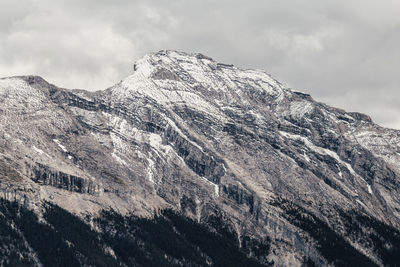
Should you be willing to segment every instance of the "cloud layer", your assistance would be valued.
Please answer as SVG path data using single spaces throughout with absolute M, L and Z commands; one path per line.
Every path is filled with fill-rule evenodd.
M 299 90 L 310 93 L 316 99 L 347 110 L 367 113 L 382 125 L 400 129 L 400 47 L 400 0 L 356 0 L 352 1 L 306 0 L 281 1 L 277 0 L 260 1 L 206 0 L 199 1 L 183 0 L 159 1 L 105 0 L 58 0 L 17 0 L 0 2 L 0 76 L 37 74 L 60 86 L 71 88 L 83 88 L 94 90 L 107 88 L 125 77 L 131 72 L 133 62 L 147 53 L 164 49 L 172 49 L 206 54 L 217 60 L 244 67 L 265 69 L 282 82 Z

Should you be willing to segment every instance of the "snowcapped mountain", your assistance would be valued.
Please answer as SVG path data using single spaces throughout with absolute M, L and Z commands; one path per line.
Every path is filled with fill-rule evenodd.
M 216 256 L 197 239 L 189 239 L 187 229 L 178 227 L 178 218 L 219 238 L 228 236 L 234 250 L 251 262 L 236 264 L 289 266 L 312 265 L 396 266 L 400 260 L 400 131 L 379 127 L 366 115 L 330 107 L 314 100 L 309 95 L 287 88 L 263 71 L 241 69 L 231 65 L 219 63 L 201 54 L 190 54 L 173 51 L 161 51 L 145 56 L 135 64 L 133 74 L 107 90 L 92 92 L 59 88 L 36 76 L 0 78 L 0 195 L 5 203 L 0 211 L 4 226 L 13 228 L 26 246 L 19 259 L 29 259 L 30 264 L 47 264 L 46 257 L 29 237 L 21 221 L 22 215 L 11 212 L 15 200 L 23 212 L 39 218 L 36 222 L 41 228 L 48 224 L 62 232 L 60 221 L 53 218 L 60 212 L 76 225 L 82 222 L 89 236 L 97 236 L 103 254 L 123 266 L 147 265 L 140 257 L 151 260 L 152 250 L 143 248 L 126 258 L 133 250 L 121 252 L 118 232 L 131 230 L 129 242 L 139 245 L 140 241 L 135 233 L 144 229 L 128 228 L 129 220 L 120 228 L 119 222 L 135 216 L 137 228 L 142 217 L 150 223 L 167 221 L 179 236 L 195 249 L 192 254 L 175 254 L 156 242 L 165 264 L 191 266 L 227 264 L 230 255 Z M 69 236 L 60 236 L 61 244 L 65 244 L 80 265 L 100 265 L 90 261 L 90 254 Z M 6 261 L 11 259 L 12 247 L 0 239 L 1 253 Z

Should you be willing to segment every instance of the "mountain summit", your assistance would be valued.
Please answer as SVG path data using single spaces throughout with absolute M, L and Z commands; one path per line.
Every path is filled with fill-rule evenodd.
M 105 266 L 113 264 L 124 266 L 157 265 L 187 266 L 220 265 L 273 265 L 283 266 L 318 265 L 396 266 L 400 261 L 400 131 L 379 127 L 366 115 L 334 108 L 313 100 L 311 96 L 285 87 L 264 71 L 240 69 L 232 65 L 219 63 L 204 55 L 169 51 L 162 51 L 145 56 L 135 64 L 133 74 L 107 90 L 92 92 L 59 88 L 36 76 L 0 78 L 0 196 L 3 200 L 0 212 L 1 222 L 9 232 L 0 239 L 0 251 L 4 265 L 18 259 L 33 265 L 57 265 L 55 257 L 62 252 L 41 247 L 49 242 L 80 265 L 102 265 L 94 259 L 104 257 Z M 34 238 L 23 221 L 30 221 L 38 230 L 47 232 L 41 243 Z M 17 244 L 6 242 L 8 234 L 12 240 L 23 240 Z M 182 246 L 175 250 L 169 246 L 170 242 Z M 86 240 L 94 240 L 84 247 Z

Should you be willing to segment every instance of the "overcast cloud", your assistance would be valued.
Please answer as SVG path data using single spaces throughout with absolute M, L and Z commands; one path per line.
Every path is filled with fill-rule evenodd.
M 396 0 L 291 0 L 245 1 L 203 0 L 199 1 L 179 0 L 140 1 L 124 0 L 15 0 L 0 2 L 0 76 L 36 74 L 59 86 L 69 88 L 83 88 L 91 90 L 106 89 L 131 73 L 133 62 L 149 52 L 168 49 L 203 53 L 221 62 L 232 63 L 240 67 L 264 69 L 286 85 L 311 94 L 315 99 L 351 111 L 359 111 L 368 114 L 381 125 L 400 129 L 400 1 Z

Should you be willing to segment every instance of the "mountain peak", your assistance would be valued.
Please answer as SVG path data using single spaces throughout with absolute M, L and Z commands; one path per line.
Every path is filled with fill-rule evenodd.
M 210 102 L 220 106 L 241 105 L 249 105 L 250 98 L 254 98 L 254 94 L 268 95 L 270 97 L 279 100 L 284 96 L 284 91 L 288 91 L 280 83 L 264 71 L 248 69 L 240 69 L 230 64 L 219 63 L 211 58 L 199 53 L 186 53 L 169 50 L 165 51 L 163 50 L 156 53 L 148 54 L 134 64 L 134 72 L 120 83 L 110 89 L 114 96 L 118 98 L 130 98 L 144 95 L 154 100 L 158 103 L 169 105 L 172 104 L 184 104 L 208 113 L 207 109 L 214 110 L 210 105 Z
M 159 74 L 153 72 L 160 69 L 167 69 L 177 74 L 184 73 L 179 77 L 175 77 L 176 80 L 191 82 L 197 82 L 201 83 L 201 76 L 205 76 L 212 73 L 222 76 L 229 76 L 230 79 L 233 74 L 241 72 L 240 78 L 244 79 L 265 80 L 272 83 L 277 86 L 282 87 L 282 85 L 269 74 L 263 70 L 249 69 L 242 69 L 230 64 L 218 62 L 213 59 L 212 58 L 200 53 L 189 53 L 172 50 L 162 50 L 158 52 L 146 54 L 144 57 L 135 62 L 134 67 L 134 71 L 141 69 L 141 73 L 153 74 L 152 78 L 159 79 L 167 79 L 173 77 L 163 77 L 162 70 Z M 192 77 L 185 77 L 186 74 Z M 190 78 L 194 78 L 191 80 L 187 80 Z
M 100 215 L 103 209 L 112 209 L 120 215 L 129 214 L 150 217 L 162 209 L 172 209 L 209 228 L 217 234 L 225 233 L 243 253 L 264 264 L 273 262 L 281 266 L 300 266 L 305 262 L 323 266 L 343 263 L 356 266 L 368 266 L 371 262 L 391 266 L 399 262 L 400 233 L 400 132 L 376 126 L 366 115 L 345 112 L 315 101 L 308 95 L 287 89 L 264 71 L 243 69 L 216 61 L 201 54 L 192 54 L 173 51 L 162 51 L 145 56 L 136 62 L 133 74 L 109 89 L 95 93 L 57 88 L 36 75 L 0 79 L 0 197 L 19 202 L 32 209 L 44 220 L 50 220 L 49 216 L 43 216 L 43 202 L 53 203 L 82 217 L 100 232 L 93 236 L 97 240 L 110 240 L 105 234 L 116 232 L 126 240 L 139 230 L 127 234 L 117 231 L 132 223 L 118 219 L 121 224 L 99 224 L 98 216 L 111 219 Z M 207 265 L 190 261 L 169 250 L 156 253 L 162 257 L 183 265 Z M 198 251 L 208 264 L 219 265 L 209 261 L 216 251 L 200 250 L 196 239 L 184 235 L 180 240 L 192 240 L 190 247 Z M 112 249 L 115 258 L 124 261 L 128 254 L 113 242 L 98 247 Z M 79 260 L 84 260 L 78 246 L 80 241 L 70 246 Z M 155 240 L 166 240 L 156 228 Z M 139 255 L 153 255 L 153 249 Z M 15 225 L 10 218 L 8 226 Z
M 213 59 L 207 56 L 200 53 L 191 53 L 174 50 L 159 50 L 161 51 L 146 54 L 142 59 L 151 59 L 154 61 L 163 60 L 179 62 L 191 60 L 205 60 L 214 61 Z
M 213 63 L 216 65 L 234 66 L 233 65 L 223 64 L 218 63 L 213 60 L 209 57 L 203 55 L 199 53 L 189 53 L 181 52 L 173 50 L 163 50 L 156 52 L 147 54 L 136 62 L 133 67 L 135 72 L 140 69 L 141 73 L 145 74 L 155 70 L 156 69 L 167 68 L 174 71 L 178 72 L 180 69 L 184 68 L 183 65 L 200 65 Z

